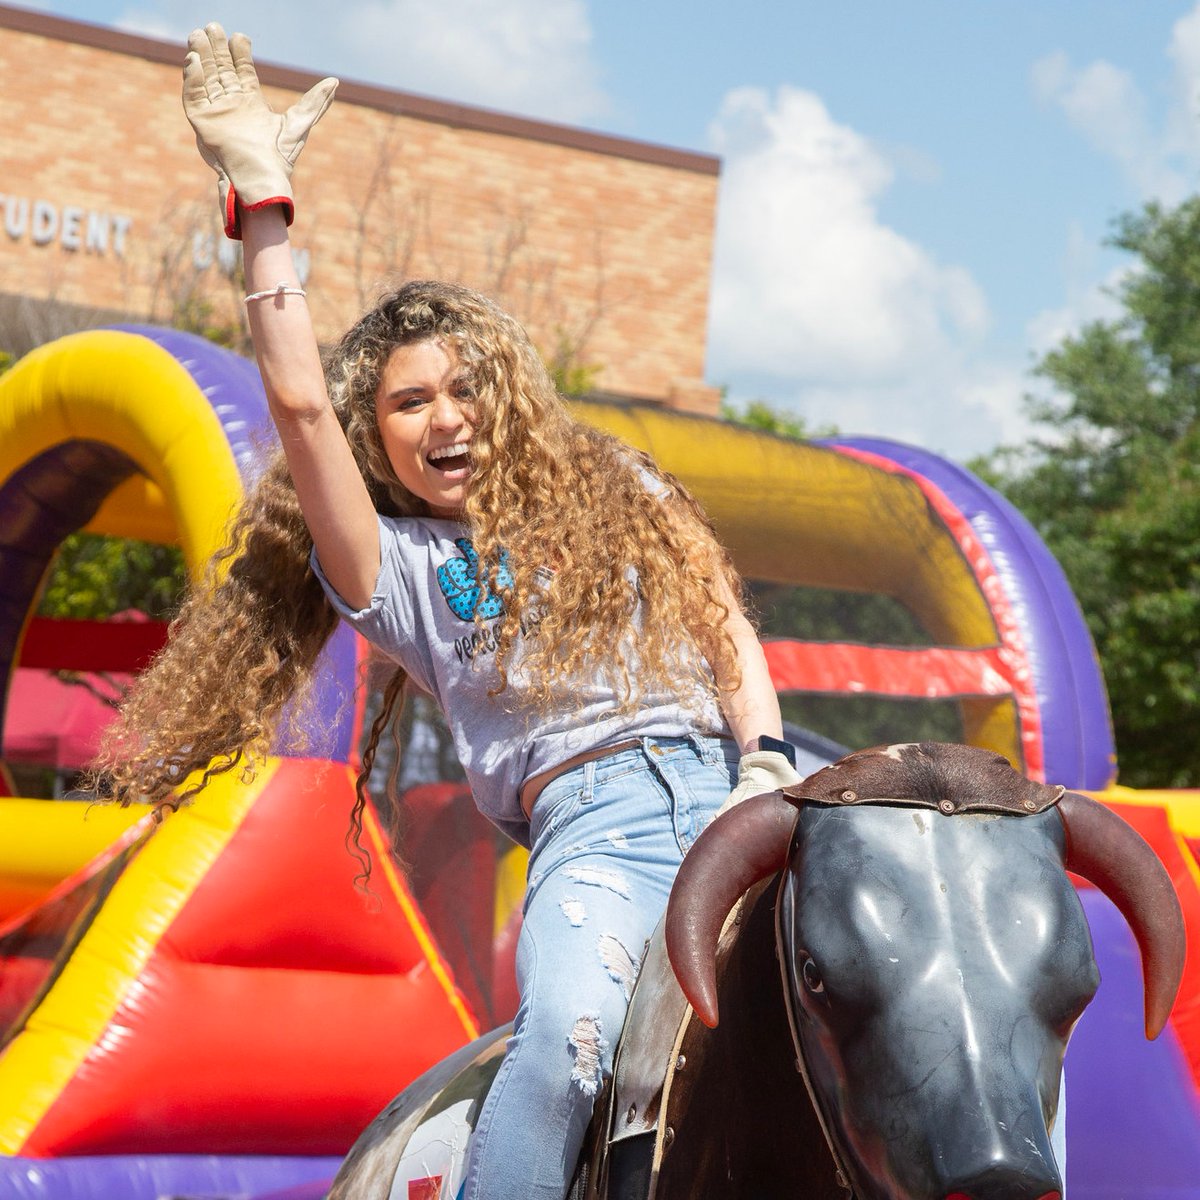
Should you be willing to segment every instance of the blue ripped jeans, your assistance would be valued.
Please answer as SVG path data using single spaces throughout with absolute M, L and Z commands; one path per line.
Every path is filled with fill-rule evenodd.
M 477 1121 L 466 1172 L 463 1200 L 561 1200 L 566 1194 L 600 1086 L 608 1076 L 644 946 L 661 916 L 682 857 L 726 799 L 737 777 L 737 746 L 729 740 L 698 737 L 643 739 L 642 746 L 582 765 L 550 782 L 533 808 L 528 885 L 516 965 L 521 1002 L 504 1060 Z

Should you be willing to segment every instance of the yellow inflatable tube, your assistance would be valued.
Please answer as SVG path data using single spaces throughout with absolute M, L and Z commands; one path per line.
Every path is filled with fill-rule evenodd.
M 98 441 L 125 452 L 163 497 L 163 508 L 153 518 L 160 537 L 179 543 L 194 576 L 219 545 L 231 512 L 241 495 L 241 483 L 226 438 L 211 404 L 183 365 L 172 354 L 143 336 L 117 331 L 93 331 L 64 337 L 25 356 L 0 383 L 0 481 L 8 478 L 30 460 L 60 444 L 78 440 Z M 111 511 L 110 528 L 119 514 L 128 515 L 131 500 L 150 496 L 144 484 L 127 484 Z
M 0 800 L 0 927 L 17 914 L 39 903 L 55 886 L 84 867 L 146 814 L 143 806 L 118 807 L 89 804 L 85 802 L 5 799 Z

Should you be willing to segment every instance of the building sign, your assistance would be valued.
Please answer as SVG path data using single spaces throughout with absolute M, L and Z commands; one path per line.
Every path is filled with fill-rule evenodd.
M 48 200 L 0 194 L 0 206 L 5 234 L 12 241 L 27 241 L 36 246 L 60 245 L 63 249 L 74 252 L 80 251 L 100 255 L 124 256 L 127 236 L 132 226 L 132 217 L 102 212 L 68 204 L 60 205 Z
M 87 209 L 81 206 L 0 193 L 0 224 L 11 242 L 25 242 L 39 247 L 57 244 L 67 251 L 124 258 L 133 222 L 131 216 Z M 192 240 L 192 262 L 196 270 L 203 271 L 216 264 L 226 276 L 232 276 L 241 263 L 241 244 L 206 232 L 194 232 Z M 292 247 L 292 256 L 302 283 L 306 281 L 309 271 L 309 250 Z

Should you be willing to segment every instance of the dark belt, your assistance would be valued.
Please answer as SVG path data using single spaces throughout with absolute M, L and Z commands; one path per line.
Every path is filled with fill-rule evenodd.
M 633 738 L 611 745 L 584 752 L 526 780 L 520 791 L 519 797 L 521 806 L 526 818 L 530 818 L 534 804 L 541 793 L 551 782 L 571 770 L 588 762 L 600 760 L 628 750 L 641 747 L 643 739 Z

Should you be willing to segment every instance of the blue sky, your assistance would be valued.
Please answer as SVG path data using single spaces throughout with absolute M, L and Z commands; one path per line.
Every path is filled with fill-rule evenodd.
M 1200 4 L 1171 0 L 914 0 L 833 5 L 801 0 L 742 0 L 736 7 L 699 0 L 340 0 L 336 26 L 319 0 L 26 0 L 45 11 L 171 39 L 212 18 L 252 34 L 258 58 L 664 144 L 718 153 L 723 157 L 707 376 L 737 400 L 762 398 L 819 426 L 899 438 L 961 459 L 1030 434 L 1021 410 L 1032 361 L 1082 322 L 1114 311 L 1106 292 L 1128 265 L 1102 244 L 1116 216 L 1154 198 L 1176 204 L 1195 188 L 1200 161 Z

